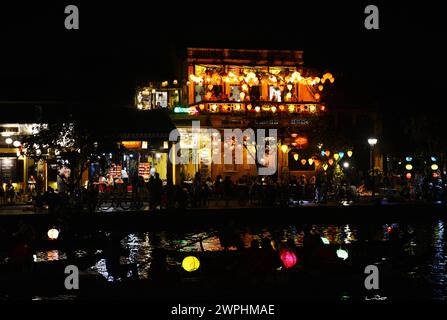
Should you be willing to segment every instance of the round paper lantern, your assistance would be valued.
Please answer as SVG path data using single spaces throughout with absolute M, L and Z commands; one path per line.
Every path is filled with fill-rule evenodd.
M 345 260 L 347 259 L 349 255 L 348 254 L 347 250 L 341 249 L 341 248 L 336 251 L 337 257 L 342 259 Z
M 348 152 L 347 150 L 347 154 L 349 158 L 352 157 L 353 153 L 353 151 L 349 150 Z
M 439 169 L 437 168 L 439 168 L 437 164 L 433 164 L 431 167 L 432 170 L 435 171 Z
M 406 177 L 409 181 L 412 177 L 412 174 L 411 173 L 407 173 L 406 176 Z
M 405 170 L 409 170 L 409 171 L 413 169 L 413 166 L 411 164 L 407 164 L 405 168 L 407 169 Z
M 53 228 L 51 229 L 47 232 L 48 239 L 49 238 L 51 240 L 57 240 L 59 235 L 59 231 L 57 229 Z
M 199 259 L 193 256 L 188 256 L 183 259 L 182 264 L 183 269 L 187 271 L 187 272 L 191 272 L 195 271 L 200 267 L 200 263 Z
M 297 264 L 297 256 L 293 252 L 286 250 L 285 250 L 281 252 L 280 257 L 286 269 L 287 268 L 291 268 Z

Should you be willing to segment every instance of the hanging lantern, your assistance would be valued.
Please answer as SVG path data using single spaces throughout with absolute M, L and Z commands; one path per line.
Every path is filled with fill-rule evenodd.
M 344 152 L 340 152 L 338 153 L 341 160 L 342 158 L 343 160 L 344 155 Z
M 297 263 L 297 258 L 294 252 L 287 250 L 285 250 L 281 252 L 280 257 L 285 267 L 286 268 L 290 268 L 294 267 Z
M 347 250 L 345 250 L 341 248 L 336 251 L 336 253 L 338 258 L 345 260 L 349 257 Z
M 315 99 L 318 100 L 320 99 L 320 94 L 318 93 L 315 94 Z
M 439 168 L 437 164 L 433 164 L 432 166 L 431 164 L 431 169 L 434 171 L 438 170 L 438 168 Z
M 288 146 L 284 144 L 284 145 L 281 146 L 281 151 L 284 153 L 286 153 L 288 149 Z
M 292 91 L 293 87 L 293 85 L 292 84 L 288 84 L 287 87 L 289 91 Z
M 321 155 L 323 158 L 326 154 L 324 150 L 321 151 Z
M 57 240 L 59 235 L 59 230 L 58 230 L 54 228 L 50 229 L 47 233 L 48 238 L 51 240 Z
M 183 259 L 182 264 L 183 269 L 187 271 L 187 272 L 191 272 L 195 271 L 200 267 L 200 263 L 199 259 L 193 256 L 188 256 Z
M 277 109 L 275 108 L 277 107 L 273 106 L 271 108 L 272 113 L 275 113 Z
M 284 111 L 285 109 L 284 105 L 280 105 L 279 107 L 280 111 Z
M 246 95 L 245 92 L 240 92 L 240 100 L 243 101 L 244 100 Z
M 259 106 L 256 106 L 255 109 L 255 111 L 259 113 L 261 109 Z
M 334 162 L 333 159 L 329 159 L 328 161 L 329 165 L 331 165 L 332 166 Z
M 314 161 L 311 157 L 309 160 L 308 158 L 308 162 L 310 166 L 314 163 Z
M 413 168 L 414 167 L 410 164 L 408 164 L 405 166 L 406 170 L 411 171 Z
M 252 108 L 252 105 L 250 104 L 248 105 L 247 106 L 247 110 L 249 110 L 249 112 Z
M 406 176 L 406 177 L 409 181 L 412 177 L 412 174 L 411 173 L 407 173 Z
M 298 161 L 299 157 L 300 156 L 296 153 L 294 153 L 293 156 L 294 160 L 297 161 Z
M 326 164 L 322 164 L 324 165 L 322 166 L 325 172 L 328 168 L 328 164 L 324 163 Z
M 331 153 L 329 152 L 331 151 L 327 150 L 326 149 L 325 154 L 328 158 L 329 157 Z
M 307 160 L 306 159 L 302 159 L 301 162 L 302 165 L 304 166 L 306 164 Z
M 335 153 L 333 156 L 336 161 L 339 159 L 339 153 Z
M 353 153 L 353 151 L 349 150 L 348 152 L 347 150 L 347 154 L 349 158 L 352 157 Z
M 323 85 L 319 85 L 318 87 L 319 91 L 323 91 L 324 86 Z
M 247 84 L 243 84 L 242 86 L 242 90 L 244 91 L 248 91 L 248 85 Z

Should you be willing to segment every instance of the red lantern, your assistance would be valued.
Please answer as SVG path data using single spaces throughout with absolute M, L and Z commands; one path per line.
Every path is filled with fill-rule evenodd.
M 285 250 L 281 252 L 280 257 L 286 269 L 287 268 L 291 268 L 297 264 L 297 256 L 291 251 Z

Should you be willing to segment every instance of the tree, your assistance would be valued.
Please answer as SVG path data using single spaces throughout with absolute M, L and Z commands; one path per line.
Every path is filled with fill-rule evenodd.
M 70 122 L 58 122 L 47 124 L 37 124 L 33 129 L 34 134 L 24 137 L 21 152 L 24 156 L 34 159 L 36 161 L 44 160 L 48 163 L 55 163 L 58 168 L 58 178 L 65 186 L 68 194 L 73 196 L 75 190 L 81 186 L 82 176 L 84 172 L 88 169 L 90 163 L 99 163 L 103 168 L 107 166 L 105 151 L 112 152 L 115 144 L 109 139 L 96 133 L 81 125 Z

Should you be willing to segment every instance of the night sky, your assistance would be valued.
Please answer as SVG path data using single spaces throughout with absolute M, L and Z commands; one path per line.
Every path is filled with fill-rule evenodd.
M 411 4 L 386 4 L 379 2 L 340 2 L 304 1 L 260 3 L 184 2 L 180 5 L 172 1 L 152 2 L 98 2 L 94 5 L 78 1 L 68 2 L 60 1 L 57 5 L 17 4 L 11 7 L 0 4 L 0 101 L 17 100 L 93 101 L 99 105 L 130 105 L 135 86 L 151 79 L 172 80 L 176 71 L 175 58 L 181 56 L 187 46 L 275 49 L 304 49 L 305 65 L 334 73 L 336 80 L 330 103 L 360 108 L 377 106 L 391 115 L 406 110 L 417 110 L 428 104 L 433 108 L 443 108 L 439 99 L 444 79 L 441 63 L 444 59 L 442 24 L 442 9 L 428 4 L 423 7 Z M 77 4 L 80 11 L 80 30 L 67 31 L 64 27 L 64 7 L 69 4 Z M 364 9 L 367 4 L 377 4 L 380 11 L 380 30 L 365 30 L 364 25 Z

